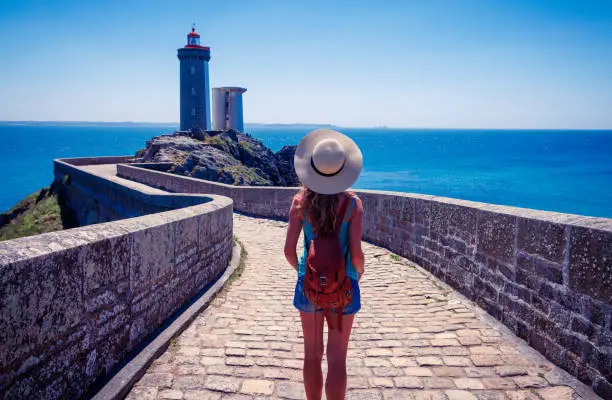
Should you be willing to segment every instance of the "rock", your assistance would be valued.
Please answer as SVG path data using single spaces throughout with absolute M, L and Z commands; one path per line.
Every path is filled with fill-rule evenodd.
M 293 158 L 295 151 L 295 146 L 284 146 L 276 155 L 260 141 L 250 136 L 233 130 L 229 131 L 204 131 L 194 132 L 188 131 L 155 137 L 146 143 L 146 148 L 139 150 L 135 155 L 142 162 L 171 162 L 175 164 L 168 172 L 202 179 L 237 185 L 262 186 L 299 186 L 299 181 L 293 167 Z
M 285 179 L 286 186 L 299 186 L 300 184 L 299 180 L 295 172 L 294 165 L 294 155 L 296 150 L 296 146 L 285 146 L 279 150 L 276 154 L 278 161 L 278 167 L 281 174 Z

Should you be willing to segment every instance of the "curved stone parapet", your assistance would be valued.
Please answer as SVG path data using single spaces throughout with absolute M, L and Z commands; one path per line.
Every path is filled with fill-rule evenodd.
M 408 193 L 356 190 L 364 205 L 364 239 L 384 247 L 419 264 L 475 302 L 552 361 L 583 381 L 605 398 L 612 398 L 612 257 L 612 219 L 587 217 Z M 172 192 L 189 193 L 213 193 L 231 197 L 236 211 L 251 215 L 286 220 L 295 188 L 263 187 L 239 187 L 170 174 L 134 165 L 117 165 L 118 176 Z
M 233 244 L 232 200 L 224 196 L 153 193 L 95 175 L 69 162 L 56 161 L 56 176 L 61 180 L 70 174 L 70 187 L 81 193 L 89 192 L 97 203 L 125 202 L 122 207 L 115 210 L 117 218 L 135 217 L 13 240 L 0 242 L 0 391 L 6 398 L 79 398 L 116 369 L 129 352 L 135 350 L 191 299 L 214 282 L 227 266 L 231 257 Z M 91 165 L 87 162 L 76 165 Z M 134 217 L 138 210 L 141 216 Z

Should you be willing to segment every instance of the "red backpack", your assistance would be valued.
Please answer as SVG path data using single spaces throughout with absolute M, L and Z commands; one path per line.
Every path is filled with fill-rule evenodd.
M 350 279 L 346 274 L 346 259 L 340 243 L 340 229 L 348 206 L 352 198 L 342 204 L 336 218 L 331 236 L 317 237 L 311 240 L 306 261 L 306 270 L 304 280 L 304 292 L 306 297 L 317 309 L 322 308 L 330 325 L 329 311 L 334 308 L 338 317 L 338 329 L 342 332 L 342 316 L 343 308 L 352 302 L 352 287 Z

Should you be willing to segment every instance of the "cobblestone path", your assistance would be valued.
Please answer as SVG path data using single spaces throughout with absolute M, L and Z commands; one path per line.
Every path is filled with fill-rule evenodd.
M 348 355 L 349 399 L 456 400 L 539 400 L 598 399 L 592 391 L 553 365 L 470 302 L 417 266 L 376 246 L 365 244 L 366 272 L 362 281 L 362 310 L 356 318 Z M 301 372 L 303 355 L 300 323 L 297 311 L 291 306 L 296 274 L 285 261 L 282 250 L 286 223 L 235 215 L 235 232 L 248 251 L 245 272 L 234 282 L 175 340 L 164 354 L 155 361 L 129 394 L 128 399 L 304 399 Z

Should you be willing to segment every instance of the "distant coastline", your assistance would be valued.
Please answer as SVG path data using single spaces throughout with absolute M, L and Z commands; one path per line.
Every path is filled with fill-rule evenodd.
M 102 121 L 0 121 L 0 125 L 5 126 L 105 126 L 128 127 L 135 127 L 139 126 L 150 127 L 166 127 L 179 128 L 179 122 L 145 122 L 123 121 L 114 122 Z M 245 123 L 245 126 L 255 128 L 338 128 L 337 126 L 329 124 L 299 123 L 286 124 L 276 123 L 267 124 L 265 123 Z
M 383 125 L 379 126 L 347 127 L 332 124 L 310 123 L 247 123 L 244 124 L 246 128 L 263 129 L 326 129 L 363 129 L 387 131 L 416 131 L 423 132 L 427 131 L 444 132 L 473 132 L 477 131 L 500 132 L 522 131 L 525 132 L 577 132 L 581 131 L 590 132 L 608 132 L 612 133 L 612 127 L 606 128 L 502 128 L 480 127 L 475 128 L 465 127 L 458 128 L 444 127 L 405 127 L 387 126 Z M 0 126 L 28 126 L 87 127 L 155 127 L 178 129 L 180 122 L 146 122 L 124 121 L 14 121 L 4 121 L 0 120 Z

